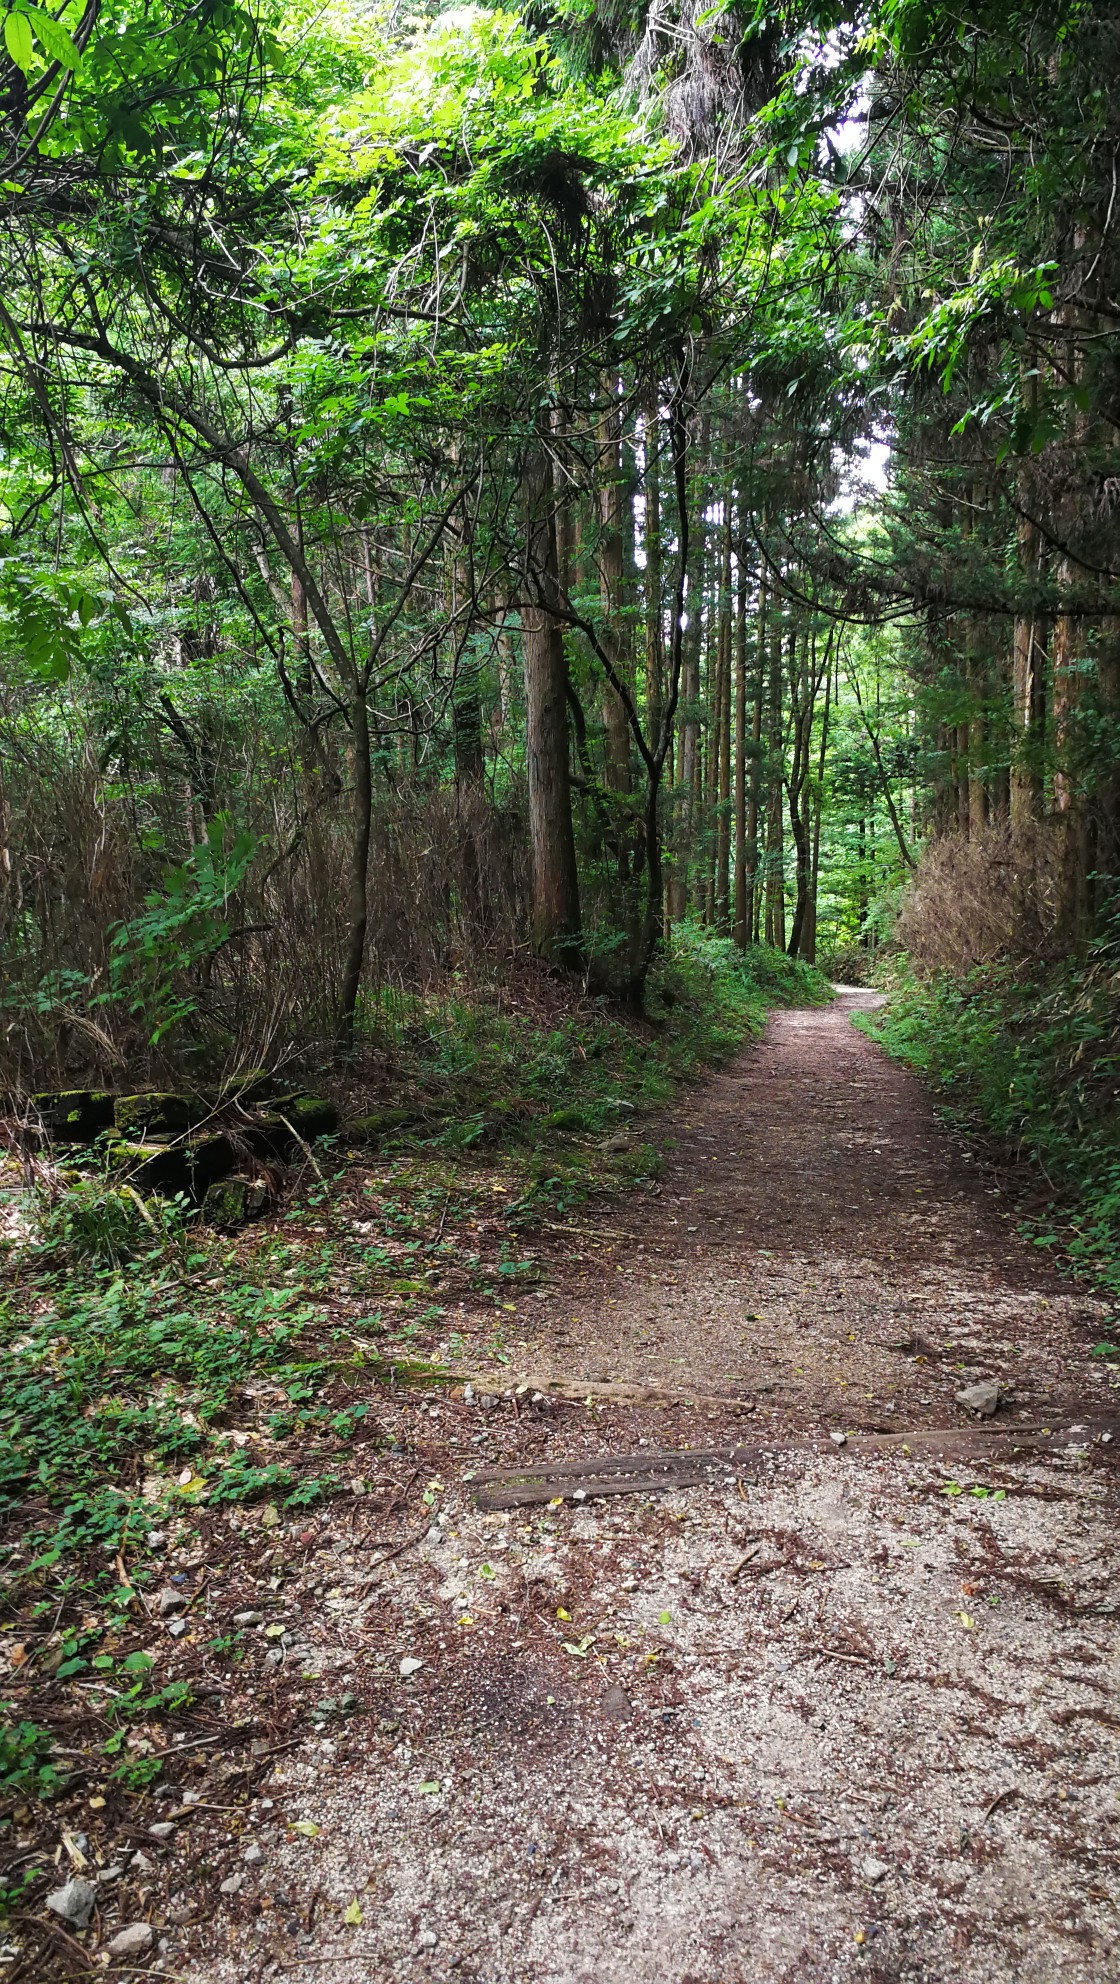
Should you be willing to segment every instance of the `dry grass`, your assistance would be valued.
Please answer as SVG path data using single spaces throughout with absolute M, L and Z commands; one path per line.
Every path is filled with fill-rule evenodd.
M 964 970 L 1002 958 L 1042 962 L 1056 951 L 1059 906 L 1059 848 L 1056 830 L 1042 824 L 1013 835 L 1007 825 L 993 825 L 971 839 L 952 833 L 928 843 L 904 900 L 895 935 L 920 969 Z

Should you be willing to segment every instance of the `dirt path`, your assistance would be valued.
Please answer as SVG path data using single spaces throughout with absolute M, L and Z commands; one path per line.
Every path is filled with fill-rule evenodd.
M 859 1978 L 883 1984 L 1094 1984 L 1120 1977 L 1117 1908 L 1117 1445 L 1099 1437 L 1111 1394 L 1085 1353 L 1101 1330 L 1101 1306 L 1063 1282 L 1014 1231 L 1011 1207 L 938 1125 L 920 1088 L 848 1024 L 864 994 L 846 994 L 831 1009 L 777 1015 L 759 1044 L 691 1099 L 659 1186 L 557 1242 L 557 1282 L 516 1313 L 503 1399 L 474 1396 L 422 1408 L 416 1452 L 432 1483 L 432 1520 L 391 1557 L 372 1549 L 359 1514 L 336 1516 L 289 1595 L 289 1655 L 357 1710 L 278 1759 L 244 1833 L 210 1833 L 207 1894 L 187 1883 L 161 1960 L 169 1973 L 224 1984 L 279 1978 L 322 1984 L 430 1976 L 496 1984 L 719 1984 Z M 745 1481 L 485 1514 L 470 1499 L 478 1468 L 730 1442 L 758 1447 Z M 985 1377 L 1005 1387 L 995 1435 L 974 1436 L 955 1392 Z M 592 1403 L 532 1402 L 545 1379 Z M 1036 1448 L 1036 1426 L 1062 1429 L 1056 1452 Z M 648 1402 L 610 1399 L 620 1382 Z M 893 1428 L 879 1448 L 855 1435 Z

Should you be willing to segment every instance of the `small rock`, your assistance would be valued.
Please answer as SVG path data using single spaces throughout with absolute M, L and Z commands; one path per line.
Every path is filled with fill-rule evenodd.
M 73 1927 L 83 1929 L 89 1924 L 96 1901 L 96 1891 L 89 1882 L 75 1878 L 46 1896 L 45 1906 L 63 1921 Z
M 260 1846 L 256 1844 L 251 1844 L 244 1850 L 243 1858 L 246 1864 L 252 1865 L 258 1863 L 262 1858 L 262 1850 Z
M 629 1719 L 632 1714 L 632 1707 L 625 1690 L 621 1685 L 615 1684 L 606 1690 L 600 1702 L 601 1712 L 609 1719 L 619 1721 Z
M 129 1872 L 134 1875 L 151 1873 L 155 1871 L 155 1863 L 143 1850 L 139 1850 L 129 1858 Z
M 975 1384 L 956 1393 L 956 1402 L 980 1416 L 992 1416 L 998 1408 L 1001 1397 L 1000 1385 L 992 1379 Z
M 233 1615 L 233 1625 L 240 1627 L 246 1627 L 258 1625 L 263 1622 L 263 1614 L 257 1610 L 244 1610 Z
M 439 1936 L 434 1930 L 424 1929 L 418 1937 L 417 1946 L 419 1950 L 428 1951 L 434 1950 L 438 1946 Z
M 265 1505 L 261 1515 L 261 1526 L 267 1529 L 279 1528 L 281 1521 L 279 1510 L 273 1502 Z
M 219 1885 L 219 1892 L 228 1895 L 236 1894 L 242 1886 L 244 1881 L 244 1873 L 238 1872 L 224 1879 Z
M 842 1431 L 835 1430 L 830 1432 L 829 1438 L 832 1444 L 838 1447 L 842 1447 L 846 1445 L 848 1436 Z
M 166 1587 L 160 1593 L 158 1599 L 158 1613 L 161 1618 L 166 1618 L 185 1609 L 187 1602 L 186 1594 L 171 1587 Z
M 98 1877 L 99 1886 L 112 1882 L 120 1878 L 125 1870 L 121 1864 L 114 1864 L 108 1867 L 99 1870 Z
M 171 1637 L 177 1639 L 185 1635 L 188 1630 L 188 1624 L 186 1620 L 181 1618 L 175 1618 L 168 1624 L 168 1632 Z
M 153 1552 L 159 1552 L 166 1548 L 168 1540 L 167 1532 L 156 1529 L 147 1532 L 146 1541 L 148 1549 Z
M 890 1871 L 889 1866 L 872 1856 L 865 1856 L 860 1865 L 860 1871 L 864 1879 L 872 1884 L 876 1884 L 884 1879 Z
M 144 1956 L 150 1949 L 154 1939 L 154 1931 L 148 1922 L 136 1922 L 125 1927 L 116 1934 L 108 1945 L 107 1953 L 111 1959 Z
M 423 1660 L 415 1657 L 405 1657 L 400 1661 L 399 1672 L 402 1678 L 408 1678 L 417 1673 L 424 1665 Z
M 175 1835 L 176 1827 L 172 1821 L 160 1821 L 152 1824 L 147 1828 L 149 1836 L 159 1841 L 167 1841 Z
M 474 1402 L 475 1394 L 473 1385 L 469 1384 L 464 1385 L 462 1397 L 465 1404 L 470 1404 Z

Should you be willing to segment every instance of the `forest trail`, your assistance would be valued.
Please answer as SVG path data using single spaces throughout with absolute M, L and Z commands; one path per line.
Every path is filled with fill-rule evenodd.
M 921 1084 L 850 1024 L 851 1014 L 881 1005 L 881 994 L 843 987 L 832 1006 L 773 1013 L 762 1039 L 731 1068 L 694 1091 L 673 1126 L 658 1197 L 639 1197 L 598 1228 L 582 1228 L 583 1259 L 558 1269 L 561 1293 L 546 1297 L 544 1326 L 518 1349 L 517 1377 L 542 1384 L 616 1383 L 678 1396 L 738 1399 L 784 1425 L 893 1430 L 969 1423 L 954 1394 L 981 1379 L 995 1378 L 1011 1397 L 1006 1411 L 1025 1419 L 1083 1405 L 1087 1383 L 1107 1394 L 1107 1379 L 1086 1366 L 1084 1332 L 1104 1311 L 1064 1280 L 1018 1235 L 1009 1198 L 939 1121 Z
M 693 1093 L 658 1188 L 580 1226 L 558 1282 L 521 1310 L 503 1399 L 477 1395 L 416 1408 L 414 1456 L 444 1491 L 439 1515 L 385 1555 L 356 1502 L 335 1514 L 303 1570 L 299 1651 L 332 1697 L 349 1688 L 362 1712 L 279 1755 L 240 1838 L 259 1850 L 242 1886 L 166 1954 L 167 1969 L 208 1984 L 353 1984 L 422 1977 L 508 1984 L 812 1984 L 1101 1984 L 1120 1977 L 1117 1923 L 1117 1446 L 1100 1437 L 1109 1394 L 1085 1355 L 1102 1312 L 1015 1234 L 1011 1206 L 939 1124 L 921 1088 L 849 1024 L 866 994 L 846 993 L 829 1009 L 780 1014 L 734 1066 Z M 487 1513 L 474 1502 L 479 1470 L 732 1442 L 754 1447 L 740 1481 Z M 1008 1387 L 992 1432 L 976 1433 L 954 1393 L 982 1376 Z M 546 1376 L 591 1398 L 564 1404 L 517 1390 Z M 653 1393 L 644 1405 L 608 1392 L 620 1380 Z M 1061 1437 L 1048 1448 L 1029 1432 L 1041 1416 Z

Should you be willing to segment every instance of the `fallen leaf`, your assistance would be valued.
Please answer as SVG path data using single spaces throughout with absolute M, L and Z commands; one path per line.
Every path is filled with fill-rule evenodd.
M 563 1620 L 570 1620 L 571 1614 L 567 1609 L 562 1606 L 557 1608 L 556 1613 L 557 1618 Z
M 420 1784 L 419 1789 L 422 1794 L 439 1794 L 441 1790 L 441 1785 L 439 1780 L 427 1780 Z
M 344 1912 L 343 1917 L 344 1924 L 357 1927 L 362 1925 L 363 1919 L 362 1911 L 358 1900 L 354 1899 Z
M 303 1819 L 293 1822 L 292 1829 L 297 1833 L 309 1839 L 317 1836 L 320 1830 L 317 1824 L 307 1819 Z
M 957 1614 L 958 1619 L 964 1628 L 969 1629 L 973 1629 L 975 1622 L 971 1616 L 963 1610 L 959 1610 Z

